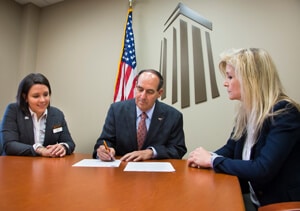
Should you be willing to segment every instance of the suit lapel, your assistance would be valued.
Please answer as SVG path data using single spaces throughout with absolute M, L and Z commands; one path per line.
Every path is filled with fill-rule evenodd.
M 133 146 L 132 147 L 137 149 L 137 139 L 136 132 L 137 134 L 136 125 L 136 117 L 137 119 L 136 112 L 136 106 L 134 98 L 133 100 L 130 100 L 127 105 L 128 105 L 126 109 L 129 115 L 126 115 L 126 120 L 125 125 L 126 123 L 126 128 L 129 132 L 129 136 L 133 138 L 128 139 L 130 140 L 134 140 L 133 142 L 129 142 L 133 144 Z
M 45 136 L 44 143 L 45 145 L 49 145 L 50 143 L 49 139 L 51 139 L 52 138 L 53 128 L 54 123 L 53 122 L 54 118 L 52 116 L 52 111 L 49 107 L 48 109 L 48 112 L 46 120 Z
M 30 139 L 30 144 L 34 145 L 33 144 L 35 143 L 34 136 L 33 121 L 31 116 L 28 116 L 27 115 L 23 116 L 23 118 L 24 124 L 22 125 L 25 125 L 27 133 L 28 139 L 29 141 Z
M 163 123 L 166 116 L 166 112 L 161 108 L 161 103 L 158 101 L 157 100 L 155 107 L 152 117 L 150 125 L 145 142 L 146 143 L 149 141 L 147 140 L 152 140 L 155 135 L 158 134 L 158 133 L 161 127 L 162 123 Z

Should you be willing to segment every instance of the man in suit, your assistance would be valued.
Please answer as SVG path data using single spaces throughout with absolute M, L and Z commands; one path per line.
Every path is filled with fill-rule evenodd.
M 177 159 L 181 159 L 187 151 L 185 141 L 183 126 L 183 116 L 178 110 L 168 105 L 158 101 L 158 99 L 163 92 L 163 78 L 159 72 L 151 69 L 139 71 L 135 89 L 135 99 L 127 100 L 115 103 L 110 106 L 102 132 L 94 147 L 93 158 L 99 158 L 107 161 L 112 159 L 116 156 L 122 156 L 120 160 L 125 161 L 138 161 L 152 159 L 165 159 L 170 158 Z M 137 133 L 139 123 L 143 112 L 147 115 L 146 121 L 147 133 L 146 137 L 140 149 L 138 148 Z M 105 148 L 103 140 L 107 142 L 108 148 Z

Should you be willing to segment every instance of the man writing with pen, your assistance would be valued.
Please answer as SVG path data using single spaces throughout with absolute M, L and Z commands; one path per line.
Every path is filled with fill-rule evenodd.
M 103 128 L 102 132 L 94 147 L 93 158 L 98 158 L 105 161 L 113 160 L 115 156 L 121 156 L 120 161 L 139 161 L 153 159 L 181 159 L 187 151 L 185 141 L 183 126 L 183 120 L 182 113 L 170 106 L 157 100 L 163 92 L 163 78 L 159 72 L 151 69 L 139 71 L 135 91 L 135 99 L 127 100 L 111 104 Z M 145 129 L 139 129 L 144 127 Z

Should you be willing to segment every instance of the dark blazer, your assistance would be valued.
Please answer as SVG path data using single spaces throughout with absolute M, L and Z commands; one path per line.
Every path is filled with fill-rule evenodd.
M 0 123 L 0 155 L 4 154 L 3 153 L 3 141 L 1 137 L 2 124 L 2 120 Z
M 6 155 L 14 155 L 35 156 L 37 155 L 33 148 L 34 140 L 33 124 L 32 119 L 30 115 L 26 115 L 21 111 L 19 107 L 16 103 L 12 103 L 7 106 L 2 123 L 2 128 L 1 132 L 0 137 L 3 141 L 4 146 L 3 147 Z M 51 145 L 63 142 L 69 144 L 69 149 L 67 149 L 67 155 L 71 154 L 75 148 L 75 144 L 71 136 L 66 123 L 63 112 L 58 109 L 54 107 L 50 106 L 48 109 L 47 119 L 46 120 L 46 128 L 45 135 L 44 146 Z M 52 130 L 58 127 L 62 127 L 62 132 L 56 132 Z
M 179 111 L 172 107 L 157 100 L 150 125 L 148 130 L 146 139 L 142 148 L 145 149 L 150 146 L 154 147 L 157 152 L 157 156 L 156 159 L 172 158 L 177 159 L 181 159 L 187 151 L 185 143 L 185 140 L 183 128 L 183 116 Z M 132 100 L 123 101 L 112 104 L 109 109 L 102 132 L 94 147 L 93 158 L 96 158 L 97 153 L 96 151 L 99 146 L 103 144 L 103 140 L 106 140 L 107 144 L 115 149 L 117 156 L 122 156 L 130 152 L 138 150 L 136 132 L 136 121 L 137 120 L 135 99 L 130 99 Z
M 279 202 L 290 201 L 300 201 L 300 114 L 295 107 L 289 106 L 287 102 L 281 102 L 275 105 L 274 110 L 278 110 L 287 106 L 291 107 L 288 111 L 265 121 L 257 143 L 253 146 L 251 153 L 251 160 L 247 161 L 242 161 L 242 154 L 245 137 L 237 141 L 229 139 L 226 145 L 215 152 L 225 157 L 219 157 L 214 160 L 213 167 L 216 172 L 220 172 L 235 175 L 239 178 L 243 193 L 248 192 L 248 180 L 251 184 L 261 205 Z

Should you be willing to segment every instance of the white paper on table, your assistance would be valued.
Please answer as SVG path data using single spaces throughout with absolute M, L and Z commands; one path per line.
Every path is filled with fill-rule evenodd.
M 128 162 L 124 170 L 125 171 L 131 171 L 148 172 L 175 172 L 175 170 L 171 163 L 167 162 Z
M 119 166 L 121 162 L 120 160 L 108 161 L 102 161 L 98 159 L 84 159 L 72 165 L 74 167 L 119 167 Z

